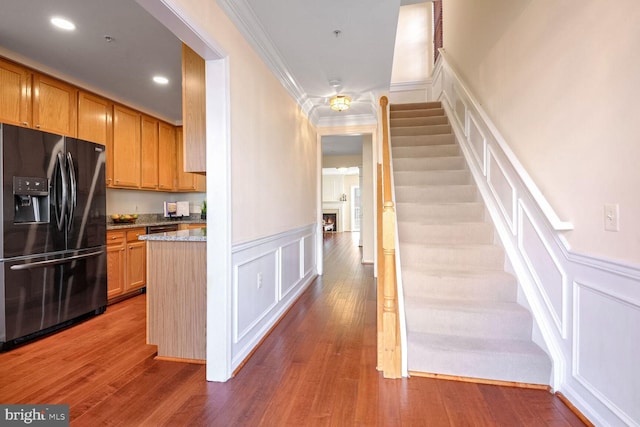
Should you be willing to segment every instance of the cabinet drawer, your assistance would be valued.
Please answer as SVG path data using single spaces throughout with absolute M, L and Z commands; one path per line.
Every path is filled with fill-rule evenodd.
M 107 245 L 120 245 L 124 243 L 126 235 L 125 231 L 121 230 L 116 230 L 118 231 L 108 231 L 107 234 Z
M 138 237 L 146 234 L 146 228 L 134 228 L 136 229 L 131 229 L 127 230 L 126 235 L 127 242 L 138 241 Z

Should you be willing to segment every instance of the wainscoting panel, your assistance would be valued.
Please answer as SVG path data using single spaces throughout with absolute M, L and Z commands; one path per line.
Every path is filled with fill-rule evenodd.
M 487 153 L 486 139 L 479 127 L 476 120 L 473 116 L 470 116 L 469 125 L 469 140 L 471 149 L 476 159 L 476 162 L 481 166 L 483 175 L 487 175 L 487 166 L 486 151 Z
M 317 275 L 316 260 L 316 237 L 317 223 L 257 240 L 236 245 L 232 248 L 233 278 L 232 309 L 232 369 L 236 369 L 253 350 L 297 298 L 307 287 Z
M 610 426 L 640 426 L 640 275 L 640 267 L 572 251 L 563 235 L 564 231 L 573 229 L 571 222 L 560 220 L 480 104 L 450 64 L 446 51 L 442 50 L 433 75 L 433 100 L 440 100 L 450 119 L 454 132 L 463 152 L 519 282 L 520 289 L 536 321 L 540 344 L 551 356 L 553 363 L 552 388 L 560 392 L 595 425 Z
M 282 247 L 282 264 L 281 287 L 279 295 L 279 298 L 283 298 L 300 280 L 302 272 L 300 258 L 301 254 L 299 241 L 295 241 Z
M 516 209 L 516 191 L 514 186 L 511 182 L 500 161 L 497 160 L 495 153 L 492 149 L 488 149 L 487 163 L 487 171 L 485 175 L 487 176 L 487 183 L 495 198 L 501 211 L 505 218 L 512 232 L 515 233 Z M 486 164 L 483 161 L 481 165 Z
M 240 342 L 246 335 L 268 312 L 277 303 L 277 251 L 272 251 L 260 256 L 235 265 L 234 295 L 234 342 Z
M 315 263 L 316 257 L 316 242 L 315 235 L 310 234 L 303 237 L 301 247 L 302 254 L 301 257 L 303 259 L 301 277 L 305 277 L 311 274 L 316 267 Z
M 565 297 L 567 285 L 565 275 L 546 246 L 538 231 L 532 222 L 531 215 L 521 203 L 519 208 L 518 247 L 523 258 L 534 280 L 557 329 L 564 339 L 567 335 L 565 309 L 566 304 Z
M 607 406 L 629 425 L 633 425 L 633 420 L 640 420 L 640 371 L 637 364 L 640 359 L 640 340 L 637 331 L 640 324 L 640 305 L 600 291 L 595 287 L 582 283 L 574 282 L 576 329 L 574 338 L 576 355 L 574 374 L 577 380 L 594 395 L 598 395 Z M 610 332 L 622 327 L 629 332 L 627 339 L 622 339 L 616 334 Z M 635 360 L 629 358 L 630 353 L 637 355 Z

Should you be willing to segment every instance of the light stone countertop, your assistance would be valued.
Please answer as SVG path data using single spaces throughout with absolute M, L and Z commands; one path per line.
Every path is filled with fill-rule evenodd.
M 206 242 L 206 227 L 201 228 L 184 230 L 180 230 L 172 232 L 158 233 L 143 235 L 138 237 L 139 240 L 154 241 L 177 241 Z

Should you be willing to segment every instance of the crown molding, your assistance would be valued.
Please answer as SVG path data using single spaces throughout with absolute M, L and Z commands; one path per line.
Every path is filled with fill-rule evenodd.
M 310 111 L 313 105 L 308 99 L 306 94 L 295 79 L 289 69 L 277 48 L 265 31 L 261 23 L 248 3 L 244 0 L 218 0 L 219 4 L 248 42 L 249 42 L 283 86 L 298 104 L 302 110 L 306 115 Z

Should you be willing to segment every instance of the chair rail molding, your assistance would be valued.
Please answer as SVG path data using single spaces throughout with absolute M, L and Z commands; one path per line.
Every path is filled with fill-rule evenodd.
M 433 99 L 441 101 L 451 122 L 452 127 L 507 254 L 508 264 L 518 278 L 523 304 L 529 307 L 535 320 L 534 340 L 548 351 L 553 361 L 552 388 L 563 395 L 595 425 L 640 425 L 640 407 L 636 404 L 640 389 L 640 370 L 637 366 L 637 356 L 640 350 L 640 266 L 573 252 L 561 232 L 573 229 L 572 224 L 558 217 L 481 106 L 452 67 L 447 53 L 442 50 L 433 75 Z

